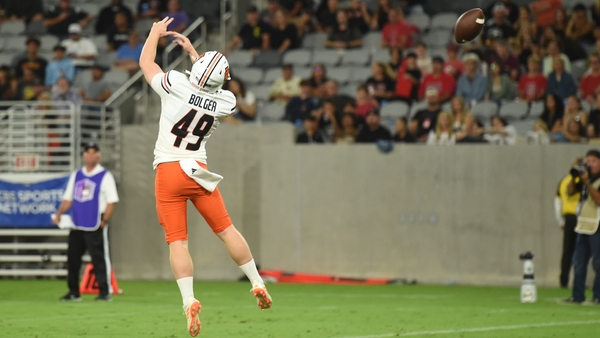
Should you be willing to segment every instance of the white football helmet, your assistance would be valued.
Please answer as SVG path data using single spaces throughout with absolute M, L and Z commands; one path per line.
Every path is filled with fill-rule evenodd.
M 213 92 L 219 90 L 227 80 L 231 80 L 228 61 L 224 55 L 216 51 L 210 51 L 200 55 L 199 59 L 194 63 L 190 72 L 189 72 L 189 81 L 195 86 L 202 90 L 205 90 L 209 92 Z

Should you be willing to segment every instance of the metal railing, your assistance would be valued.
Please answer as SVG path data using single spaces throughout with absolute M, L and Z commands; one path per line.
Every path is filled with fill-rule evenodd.
M 230 11 L 227 11 L 227 0 L 221 0 L 220 17 L 221 17 L 220 24 L 220 46 L 221 52 L 225 52 L 227 48 L 227 43 L 231 40 L 233 31 L 237 25 L 237 9 L 238 4 L 235 0 L 230 2 L 231 6 Z

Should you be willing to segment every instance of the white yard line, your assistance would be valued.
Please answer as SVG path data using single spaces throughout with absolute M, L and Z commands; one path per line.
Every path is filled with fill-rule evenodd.
M 415 331 L 403 333 L 391 333 L 374 335 L 352 336 L 346 336 L 342 338 L 375 338 L 398 337 L 429 335 L 438 335 L 462 333 L 483 332 L 507 330 L 512 330 L 532 328 L 545 327 L 570 326 L 577 325 L 585 325 L 600 324 L 600 320 L 588 320 L 586 321 L 553 322 L 515 325 L 497 326 L 474 328 L 441 330 L 425 331 Z

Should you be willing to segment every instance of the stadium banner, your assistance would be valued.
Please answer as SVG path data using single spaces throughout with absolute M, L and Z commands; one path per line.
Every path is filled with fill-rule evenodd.
M 55 227 L 52 223 L 51 218 L 51 214 L 56 213 L 61 203 L 63 194 L 70 176 L 67 176 L 39 181 L 34 183 L 19 183 L 0 180 L 0 227 Z

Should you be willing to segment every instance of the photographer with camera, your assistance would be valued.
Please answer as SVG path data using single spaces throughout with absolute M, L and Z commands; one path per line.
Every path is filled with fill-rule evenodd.
M 583 157 L 577 157 L 572 164 L 571 171 L 566 176 L 562 178 L 558 185 L 557 192 L 555 199 L 555 213 L 556 219 L 561 231 L 563 231 L 563 248 L 561 260 L 561 271 L 559 281 L 562 288 L 568 288 L 569 275 L 572 264 L 572 260 L 577 237 L 575 230 L 577 223 L 577 218 L 576 213 L 581 196 L 580 192 L 576 190 L 574 194 L 569 195 L 568 190 L 569 183 L 574 183 L 573 188 L 580 182 L 579 171 L 578 169 L 583 162 Z
M 574 282 L 572 296 L 566 300 L 566 302 L 580 304 L 585 301 L 585 285 L 587 274 L 587 267 L 591 257 L 593 260 L 593 267 L 596 274 L 593 285 L 593 296 L 591 303 L 600 303 L 600 232 L 597 231 L 600 221 L 600 174 L 600 151 L 595 149 L 587 151 L 585 161 L 574 167 L 570 174 L 580 179 L 579 183 L 575 183 L 575 180 L 571 180 L 567 187 L 567 193 L 571 196 L 575 195 L 579 190 L 581 194 L 580 204 L 578 210 L 578 216 L 577 225 L 574 232 L 578 233 L 573 257 L 574 273 Z

